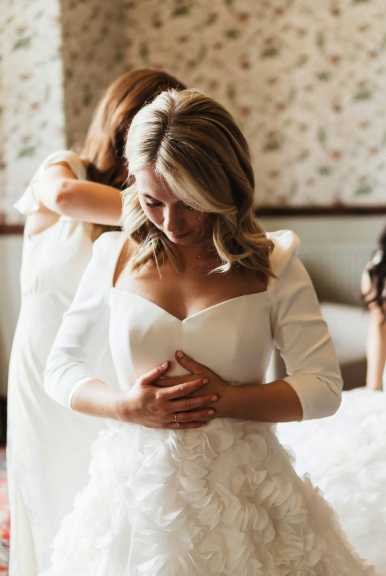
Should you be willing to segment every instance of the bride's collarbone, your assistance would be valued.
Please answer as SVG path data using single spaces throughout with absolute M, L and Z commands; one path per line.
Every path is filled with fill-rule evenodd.
M 262 292 L 266 290 L 267 283 L 259 275 L 248 270 L 209 274 L 204 270 L 197 269 L 178 272 L 170 266 L 162 266 L 159 273 L 155 266 L 145 266 L 138 273 L 121 274 L 115 284 L 115 288 L 137 295 L 151 302 L 181 320 L 226 301 L 243 296 Z

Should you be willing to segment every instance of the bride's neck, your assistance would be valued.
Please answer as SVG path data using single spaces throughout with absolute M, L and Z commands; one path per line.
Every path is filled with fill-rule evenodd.
M 177 246 L 177 253 L 183 268 L 195 266 L 210 265 L 214 267 L 221 264 L 216 249 L 211 241 L 208 241 L 201 244 L 196 244 L 188 246 Z

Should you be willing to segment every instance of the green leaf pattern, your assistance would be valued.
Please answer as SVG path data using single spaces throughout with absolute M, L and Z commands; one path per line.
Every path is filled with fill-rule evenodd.
M 1 104 L 0 119 L 0 212 L 5 213 L 10 221 L 18 221 L 20 217 L 13 207 L 13 203 L 20 197 L 41 160 L 54 150 L 65 147 L 62 77 L 60 54 L 61 32 L 59 21 L 59 3 L 55 1 L 46 2 L 42 0 L 2 0 L 0 15 L 0 100 Z
M 386 204 L 386 164 L 383 160 L 386 153 L 386 108 L 385 104 L 386 78 L 386 7 L 378 0 L 330 0 L 323 2 L 310 2 L 306 0 L 289 0 L 278 2 L 262 0 L 189 0 L 139 0 L 130 7 L 130 17 L 138 22 L 139 35 L 134 37 L 126 55 L 131 66 L 150 65 L 164 67 L 184 80 L 187 85 L 199 88 L 225 105 L 232 113 L 248 139 L 256 178 L 256 202 L 267 205 L 283 205 Z M 147 44 L 146 58 L 141 55 L 140 44 Z
M 165 68 L 192 87 L 196 87 L 218 100 L 230 110 L 248 139 L 256 178 L 257 202 L 268 205 L 386 204 L 386 110 L 385 103 L 386 75 L 386 7 L 378 0 L 329 0 L 324 2 L 247 0 L 59 0 L 3 0 L 0 18 L 0 193 L 1 209 L 8 211 L 41 161 L 49 152 L 64 146 L 79 148 L 89 124 L 92 112 L 105 88 L 121 73 L 135 67 L 151 66 Z

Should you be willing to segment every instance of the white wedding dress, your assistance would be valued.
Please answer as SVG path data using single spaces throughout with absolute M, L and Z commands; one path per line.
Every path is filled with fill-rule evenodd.
M 196 430 L 159 430 L 110 420 L 94 445 L 90 484 L 77 496 L 73 511 L 65 519 L 55 540 L 51 567 L 43 576 L 367 576 L 374 573 L 356 554 L 347 542 L 334 513 L 308 480 L 300 480 L 293 470 L 289 457 L 276 438 L 274 425 L 233 419 L 214 419 L 206 427 Z M 65 317 L 49 359 L 46 377 L 47 392 L 67 406 L 76 387 L 96 375 L 98 359 L 106 344 L 106 333 L 110 333 L 110 345 L 121 388 L 126 391 L 137 377 L 166 360 L 172 360 L 171 375 L 185 372 L 173 361 L 175 350 L 180 349 L 235 385 L 263 382 L 274 340 L 280 346 L 291 376 L 285 378 L 300 396 L 305 419 L 332 414 L 339 405 L 341 383 L 336 357 L 309 278 L 294 253 L 296 240 L 290 231 L 271 234 L 275 244 L 272 265 L 277 278 L 270 282 L 266 292 L 239 297 L 208 308 L 181 321 L 147 299 L 112 287 L 115 266 L 123 243 L 122 234 L 106 234 L 94 244 L 94 255 L 70 310 Z
M 334 416 L 320 420 L 298 423 L 278 424 L 278 435 L 282 444 L 290 447 L 296 458 L 295 469 L 299 475 L 309 474 L 312 482 L 322 490 L 324 496 L 336 511 L 343 528 L 358 553 L 366 557 L 376 568 L 380 575 L 386 576 L 386 393 L 367 390 L 354 390 L 343 393 L 342 405 Z
M 56 223 L 40 233 L 30 236 L 24 234 L 21 277 L 21 308 L 12 348 L 8 390 L 8 427 L 7 464 L 11 521 L 10 550 L 10 576 L 35 576 L 49 565 L 51 544 L 64 516 L 71 510 L 76 493 L 87 484 L 91 445 L 105 421 L 70 412 L 48 397 L 44 389 L 43 375 L 48 355 L 62 321 L 63 314 L 69 308 L 83 274 L 92 255 L 92 245 L 90 225 L 62 216 Z M 86 170 L 80 158 L 72 151 L 59 151 L 49 156 L 40 167 L 23 196 L 16 205 L 20 212 L 28 214 L 39 209 L 38 185 L 40 177 L 48 166 L 65 161 L 79 179 L 86 179 Z M 106 360 L 106 371 L 113 377 L 113 365 Z

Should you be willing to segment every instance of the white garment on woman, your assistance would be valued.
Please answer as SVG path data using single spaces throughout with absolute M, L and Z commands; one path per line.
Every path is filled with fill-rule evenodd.
M 214 419 L 206 427 L 196 430 L 159 430 L 110 420 L 93 447 L 90 482 L 77 499 L 73 512 L 65 519 L 54 543 L 53 565 L 44 576 L 307 576 L 370 575 L 374 569 L 365 566 L 346 541 L 332 511 L 309 481 L 301 481 L 294 472 L 288 455 L 278 442 L 271 424 L 231 419 Z M 46 388 L 60 403 L 68 404 L 74 388 L 85 379 L 95 378 L 99 357 L 106 344 L 106 334 L 109 329 L 111 350 L 121 389 L 126 391 L 138 377 L 166 360 L 172 361 L 171 375 L 186 373 L 173 359 L 176 350 L 181 349 L 198 362 L 207 366 L 225 380 L 235 385 L 263 383 L 274 340 L 280 348 L 290 375 L 286 380 L 298 393 L 306 419 L 333 414 L 339 406 L 341 385 L 337 360 L 308 275 L 294 254 L 296 240 L 290 231 L 270 235 L 275 244 L 271 265 L 278 279 L 270 280 L 267 291 L 238 297 L 210 307 L 181 321 L 147 299 L 112 287 L 115 266 L 124 240 L 119 234 L 107 234 L 96 242 L 94 255 L 70 310 L 66 314 L 48 361 Z
M 48 355 L 62 320 L 63 313 L 69 308 L 81 278 L 92 255 L 91 226 L 62 216 L 56 223 L 40 233 L 24 237 L 21 277 L 22 304 L 11 353 L 8 395 L 8 474 L 11 518 L 11 537 L 10 576 L 34 576 L 48 567 L 51 552 L 50 546 L 64 515 L 70 511 L 77 492 L 87 484 L 91 445 L 104 421 L 66 410 L 46 394 L 43 383 L 43 373 Z M 38 180 L 49 165 L 64 161 L 79 179 L 86 179 L 85 166 L 77 155 L 69 151 L 59 151 L 49 156 L 36 173 L 25 193 L 16 206 L 24 215 L 39 209 Z
M 386 393 L 368 390 L 355 390 L 343 393 L 342 406 L 334 416 L 322 420 L 278 425 L 278 435 L 281 442 L 293 450 L 296 460 L 295 469 L 299 475 L 309 474 L 313 483 L 321 489 L 326 499 L 333 507 L 337 513 L 342 526 L 350 541 L 359 553 L 375 565 L 380 575 L 386 576 Z

